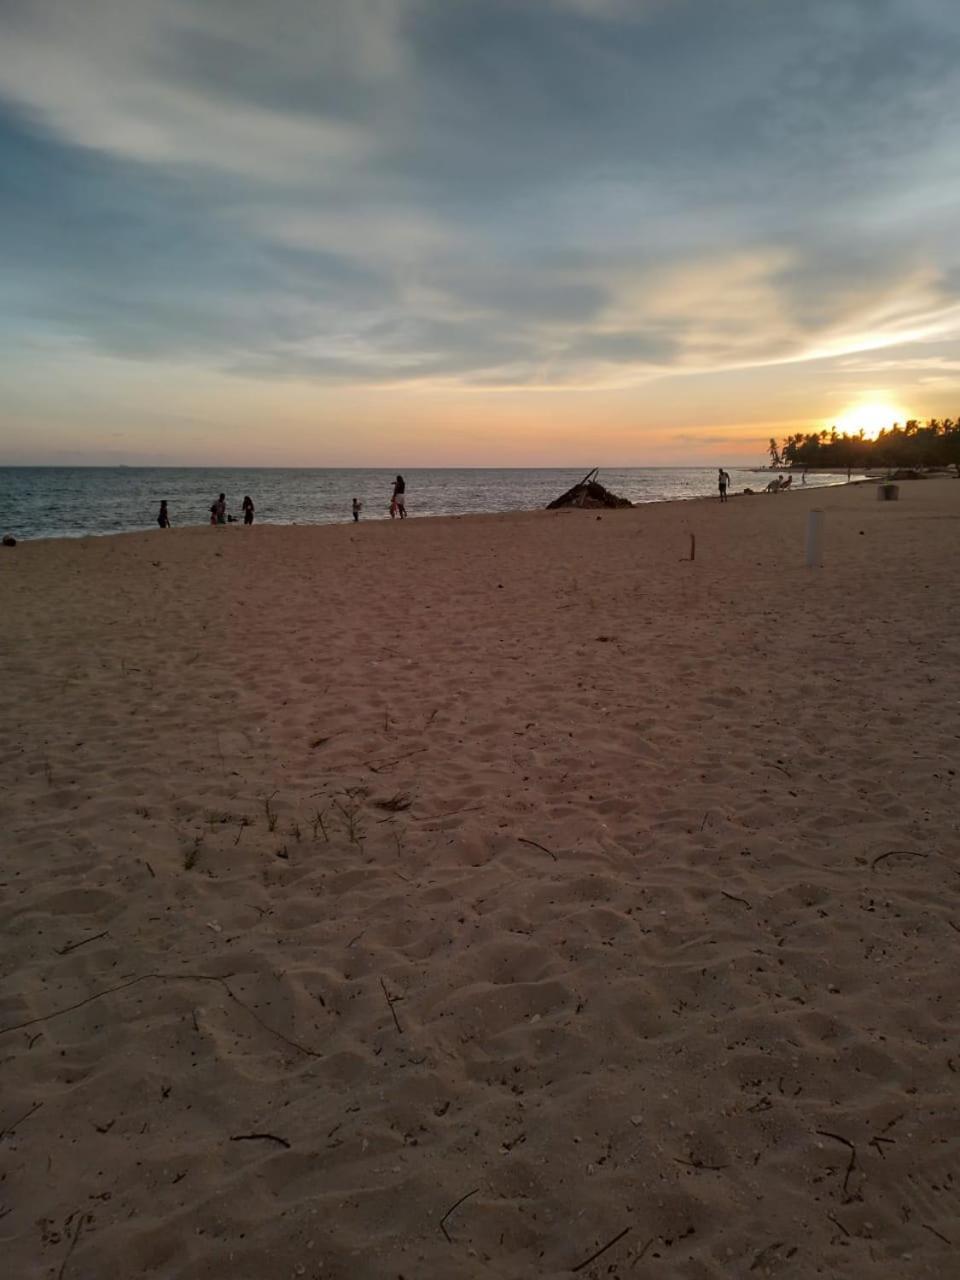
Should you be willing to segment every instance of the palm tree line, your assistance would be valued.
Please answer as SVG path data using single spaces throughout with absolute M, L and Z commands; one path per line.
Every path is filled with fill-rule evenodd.
M 847 469 L 938 467 L 956 467 L 960 476 L 960 420 L 933 418 L 924 423 L 914 419 L 884 429 L 874 438 L 867 438 L 862 428 L 857 434 L 838 433 L 836 428 L 808 433 L 798 432 L 785 438 L 779 443 L 771 437 L 768 448 L 772 467 L 793 468 L 817 467 Z

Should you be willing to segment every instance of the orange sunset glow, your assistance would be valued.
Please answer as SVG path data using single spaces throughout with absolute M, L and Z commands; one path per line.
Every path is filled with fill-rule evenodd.
M 889 430 L 896 424 L 902 425 L 912 415 L 900 405 L 889 401 L 867 400 L 847 408 L 834 418 L 832 424 L 840 434 L 855 435 L 862 431 L 866 438 L 875 439 L 883 430 Z
M 0 11 L 0 154 L 9 189 L 0 205 L 0 249 L 10 301 L 0 352 L 0 464 L 340 466 L 762 465 L 770 438 L 831 428 L 872 437 L 896 421 L 945 415 L 960 407 L 960 256 L 942 156 L 952 154 L 960 99 L 945 68 L 918 74 L 944 45 L 907 17 L 856 2 L 846 26 L 831 5 L 777 6 L 768 23 L 751 21 L 750 6 L 718 0 L 708 29 L 694 5 L 593 0 L 521 0 L 509 5 L 419 3 L 279 5 L 279 23 L 254 3 L 96 3 L 81 21 L 69 4 L 43 0 Z M 844 48 L 876 39 L 886 77 L 843 71 Z

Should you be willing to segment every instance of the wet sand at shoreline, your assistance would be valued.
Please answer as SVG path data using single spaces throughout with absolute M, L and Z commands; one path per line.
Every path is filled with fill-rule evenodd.
M 960 1016 L 957 1005 L 960 712 L 959 481 L 904 482 L 899 503 L 878 503 L 872 485 L 601 512 L 557 512 L 318 527 L 199 528 L 23 545 L 0 552 L 3 942 L 0 1238 L 14 1276 L 312 1277 L 751 1276 L 946 1277 L 960 1261 Z M 803 568 L 806 511 L 826 511 L 824 569 Z

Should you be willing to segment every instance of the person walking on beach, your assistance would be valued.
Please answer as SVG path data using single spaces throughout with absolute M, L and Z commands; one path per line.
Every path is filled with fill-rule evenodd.
M 168 511 L 168 505 L 167 500 L 161 500 L 160 507 L 157 518 L 158 526 L 162 529 L 166 529 L 171 527 Z
M 244 525 L 252 525 L 254 522 L 255 507 L 253 502 L 249 495 L 245 495 L 242 503 L 243 519 Z
M 398 515 L 402 519 L 406 518 L 407 514 L 405 506 L 405 482 L 403 476 L 398 474 L 395 480 L 392 496 L 390 509 L 391 519 Z
M 224 494 L 220 493 L 218 498 L 211 506 L 211 525 L 226 525 L 226 503 Z
M 352 514 L 354 522 L 359 522 L 360 514 L 362 508 L 362 504 L 355 496 L 352 501 Z
M 718 472 L 718 480 L 719 496 L 722 503 L 727 501 L 727 489 L 729 482 L 729 476 L 724 469 L 720 468 Z

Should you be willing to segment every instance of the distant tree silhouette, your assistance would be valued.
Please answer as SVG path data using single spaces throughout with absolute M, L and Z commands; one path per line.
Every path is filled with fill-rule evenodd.
M 824 429 L 806 434 L 799 432 L 785 438 L 775 453 L 775 441 L 770 441 L 771 466 L 793 468 L 814 467 L 844 469 L 939 467 L 955 467 L 960 476 L 960 420 L 931 418 L 925 425 L 912 418 L 902 426 L 896 423 L 880 432 L 875 439 L 867 439 L 862 428 L 856 435 L 838 434 L 835 427 L 829 432 Z

